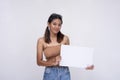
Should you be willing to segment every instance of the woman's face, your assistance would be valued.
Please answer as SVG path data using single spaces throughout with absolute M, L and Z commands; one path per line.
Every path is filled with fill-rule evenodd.
M 55 19 L 50 23 L 48 23 L 48 27 L 49 27 L 51 32 L 54 34 L 56 34 L 60 31 L 61 27 L 62 24 L 60 19 Z

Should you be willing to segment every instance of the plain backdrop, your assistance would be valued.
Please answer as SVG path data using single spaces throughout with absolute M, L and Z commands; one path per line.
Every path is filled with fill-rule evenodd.
M 44 34 L 45 29 L 47 25 L 47 20 L 50 14 L 53 13 L 58 13 L 62 15 L 63 17 L 63 23 L 61 31 L 68 36 L 69 36 L 71 45 L 86 47 L 91 47 L 95 48 L 94 57 L 94 63 L 95 67 L 93 71 L 85 70 L 77 68 L 70 68 L 71 74 L 71 80 L 120 80 L 120 46 L 120 1 L 118 0 L 0 0 L 0 80 L 42 80 L 43 76 L 44 68 L 45 67 L 37 66 L 36 61 L 36 46 L 38 38 L 43 36 Z

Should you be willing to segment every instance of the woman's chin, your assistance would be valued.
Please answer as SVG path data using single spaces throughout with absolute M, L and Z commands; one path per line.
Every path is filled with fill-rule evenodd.
M 55 31 L 54 34 L 56 34 L 60 31 Z

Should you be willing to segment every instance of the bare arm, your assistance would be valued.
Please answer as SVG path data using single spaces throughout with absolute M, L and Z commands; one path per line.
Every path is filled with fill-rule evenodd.
M 62 44 L 69 45 L 70 44 L 68 36 L 64 36 L 64 38 L 62 42 L 60 43 Z M 59 65 L 59 63 L 61 60 L 61 56 L 59 54 L 56 58 L 56 61 Z
M 44 61 L 43 58 L 43 48 L 44 50 L 43 39 L 41 37 L 39 40 L 38 38 L 37 45 L 37 64 L 40 66 L 52 66 L 56 65 L 55 60 L 50 60 Z
M 62 44 L 69 45 L 70 44 L 69 39 L 67 36 L 64 36 L 64 38 L 62 42 L 60 43 Z M 58 61 L 58 64 L 60 62 L 61 58 L 60 54 L 59 56 L 56 57 L 56 61 Z

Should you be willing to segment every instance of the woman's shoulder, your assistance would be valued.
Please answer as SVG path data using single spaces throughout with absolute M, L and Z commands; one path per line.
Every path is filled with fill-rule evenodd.
M 62 42 L 64 44 L 68 44 L 69 46 L 69 37 L 66 35 L 65 34 Z
M 44 37 L 39 37 L 37 41 L 39 43 L 44 44 Z
M 66 35 L 64 35 L 64 40 L 68 40 L 70 38 Z

